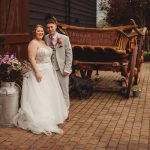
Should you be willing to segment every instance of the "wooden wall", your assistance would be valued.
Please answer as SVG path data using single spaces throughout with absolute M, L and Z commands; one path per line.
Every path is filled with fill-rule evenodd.
M 33 28 L 36 24 L 40 24 L 45 25 L 45 23 L 49 16 L 52 15 L 56 16 L 59 20 L 65 20 L 65 0 L 37 0 L 39 1 L 35 0 L 29 0 L 29 28 L 31 32 Z
M 26 58 L 27 56 L 27 45 L 30 39 L 30 36 L 28 32 L 28 0 L 0 0 L 0 53 L 10 52 L 12 53 L 16 53 L 16 55 L 20 58 Z
M 88 27 L 96 27 L 96 0 L 81 0 L 79 1 L 75 0 L 71 0 L 70 9 L 70 24 L 73 25 Z
M 79 0 L 81 1 L 73 0 L 33 0 L 29 0 L 29 30 L 32 31 L 34 25 L 39 24 L 45 25 L 45 22 L 50 15 L 54 16 L 61 22 L 73 25 L 89 27 L 96 27 L 96 0 Z

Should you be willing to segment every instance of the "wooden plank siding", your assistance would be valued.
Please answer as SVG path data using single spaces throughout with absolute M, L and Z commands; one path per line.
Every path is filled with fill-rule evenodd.
M 52 15 L 56 17 L 57 17 L 58 20 L 66 22 L 66 10 L 65 6 L 66 8 L 65 2 L 66 4 L 66 0 L 37 0 L 39 1 L 35 0 L 30 0 L 29 3 L 29 29 L 31 32 L 33 28 L 36 24 L 40 24 L 45 25 L 45 23 L 48 18 L 48 16 Z
M 36 24 L 40 24 L 45 25 L 46 20 L 50 15 L 55 16 L 58 20 L 59 21 L 68 24 L 80 26 L 89 27 L 96 27 L 96 0 L 82 0 L 78 1 L 74 0 L 36 0 L 30 0 L 29 3 L 29 29 L 31 32 L 33 28 Z
M 71 3 L 70 10 L 71 8 L 70 13 L 70 17 L 71 19 L 70 24 L 73 25 L 88 27 L 96 27 L 96 0 L 82 0 L 78 1 L 72 0 Z
M 28 29 L 28 0 L 0 0 L 0 23 L 0 53 L 10 52 L 11 53 L 16 53 L 17 57 L 20 58 L 26 58 L 27 56 L 27 45 L 30 40 L 30 37 Z

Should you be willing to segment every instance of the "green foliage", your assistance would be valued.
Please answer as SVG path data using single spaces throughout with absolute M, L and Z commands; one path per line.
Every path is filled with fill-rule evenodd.
M 104 19 L 100 20 L 99 20 L 97 24 L 97 27 L 106 27 L 110 26 L 106 20 Z
M 150 52 L 144 52 L 144 61 L 150 61 Z
M 137 85 L 135 85 L 131 88 L 131 92 L 132 90 L 133 92 L 136 91 L 141 91 L 141 88 Z
M 106 11 L 107 13 L 107 18 L 106 18 L 109 24 L 116 25 L 127 24 L 131 18 L 135 20 L 137 24 L 141 27 L 146 26 L 150 27 L 150 21 L 149 23 L 150 13 L 150 0 L 100 0 L 99 7 L 101 11 Z

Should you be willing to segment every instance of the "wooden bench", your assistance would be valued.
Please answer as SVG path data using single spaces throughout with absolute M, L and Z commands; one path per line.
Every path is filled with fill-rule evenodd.
M 137 25 L 135 23 L 133 19 L 130 25 L 116 27 L 106 28 L 88 28 L 72 26 L 64 24 L 60 24 L 58 27 L 59 31 L 69 36 L 72 45 L 73 53 L 73 62 L 74 66 L 77 66 L 81 71 L 84 67 L 84 70 L 89 70 L 93 69 L 100 70 L 110 70 L 120 72 L 125 77 L 126 89 L 127 87 L 126 97 L 129 97 L 130 93 L 130 90 L 133 84 L 133 82 L 137 84 L 138 83 L 140 68 L 142 61 L 142 59 L 145 35 L 147 29 L 146 28 L 138 29 Z

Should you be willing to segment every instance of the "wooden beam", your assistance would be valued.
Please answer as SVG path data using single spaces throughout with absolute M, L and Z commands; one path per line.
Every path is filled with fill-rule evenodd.
M 0 34 L 0 45 L 9 44 L 14 44 L 23 43 L 27 43 L 31 40 L 31 36 L 27 33 L 23 33 L 25 34 Z
M 123 26 L 114 27 L 104 28 L 93 28 L 81 27 L 75 26 L 64 24 L 59 23 L 58 26 L 62 27 L 64 30 L 71 29 L 76 29 L 79 30 L 77 31 L 82 30 L 86 31 L 85 30 L 87 31 L 91 30 L 100 31 L 112 31 L 117 30 L 115 31 L 122 30 L 126 30 L 133 29 L 137 26 L 133 25 L 129 25 Z

